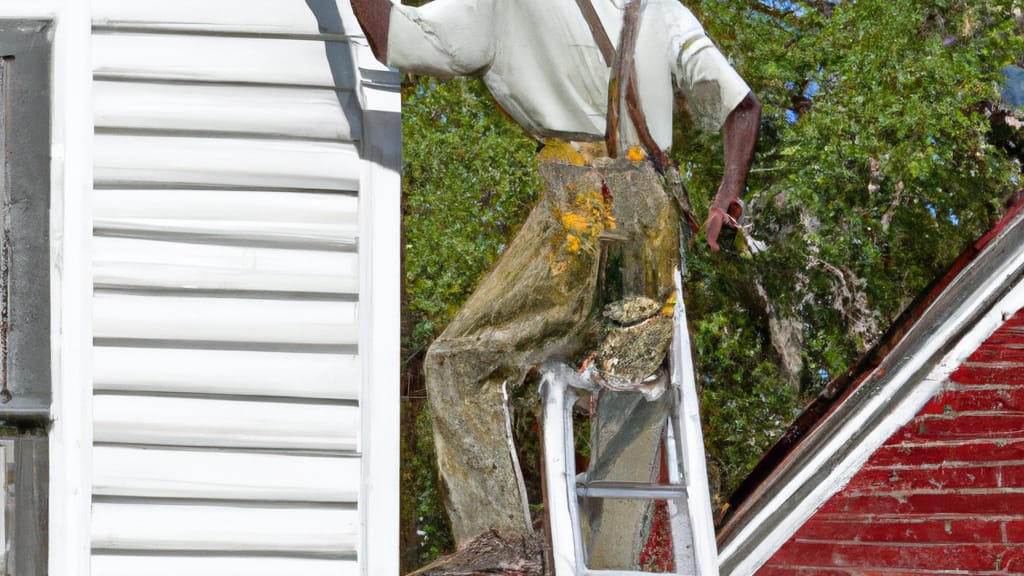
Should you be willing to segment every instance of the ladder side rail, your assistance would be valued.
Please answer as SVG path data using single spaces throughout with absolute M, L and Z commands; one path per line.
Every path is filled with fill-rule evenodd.
M 563 417 L 564 433 L 567 440 L 564 445 L 566 468 L 566 480 L 564 488 L 567 494 L 570 520 L 573 531 L 573 542 L 577 574 L 582 575 L 586 572 L 587 553 L 584 546 L 579 513 L 579 500 L 576 494 L 576 483 L 578 476 L 575 465 L 575 440 L 572 415 L 575 403 L 578 396 L 575 390 L 566 385 Z
M 673 573 L 651 572 L 644 572 L 637 570 L 588 570 L 585 574 L 585 576 L 653 576 L 657 575 L 662 576 L 673 576 Z
M 682 449 L 681 458 L 688 496 L 687 503 L 693 536 L 696 573 L 701 576 L 718 576 L 718 555 L 711 506 L 710 493 L 707 482 L 706 460 L 696 387 L 696 380 L 683 296 L 681 272 L 677 269 L 675 274 L 676 294 L 672 348 L 672 381 L 679 394 L 679 409 L 674 416 L 678 419 L 679 443 Z
M 675 573 L 680 574 L 697 574 L 694 554 L 694 536 L 689 514 L 688 502 L 689 494 L 684 498 L 668 500 L 666 504 L 669 518 Z M 683 485 L 680 457 L 682 448 L 678 428 L 680 420 L 674 416 L 679 415 L 680 405 L 679 387 L 673 386 L 669 392 L 673 394 L 670 421 L 666 427 L 664 440 L 668 481 L 674 485 Z M 674 359 L 669 363 L 675 363 Z
M 545 458 L 545 476 L 547 499 L 547 513 L 550 525 L 554 575 L 559 576 L 579 576 L 586 573 L 578 521 L 573 434 L 571 413 L 576 394 L 565 382 L 557 377 L 554 371 L 542 371 L 542 394 L 544 401 L 543 443 Z

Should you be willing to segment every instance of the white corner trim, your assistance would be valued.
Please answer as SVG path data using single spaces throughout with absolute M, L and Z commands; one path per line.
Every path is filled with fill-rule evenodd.
M 49 574 L 53 576 L 87 576 L 90 572 L 91 475 L 92 424 L 91 419 L 92 380 L 91 238 L 92 230 L 92 135 L 91 0 L 55 0 L 37 3 L 55 16 L 51 97 L 51 328 L 53 396 L 50 442 L 49 514 Z M 29 17 L 28 2 L 4 3 L 3 14 Z
M 362 531 L 359 551 L 360 573 L 365 576 L 395 576 L 399 575 L 400 433 L 400 403 L 401 203 L 401 138 L 400 121 L 401 101 L 396 73 L 383 68 L 373 57 L 364 40 L 353 39 L 351 43 L 358 77 L 356 92 L 363 112 L 362 167 L 359 192 L 359 267 L 360 271 L 359 350 L 362 372 L 360 449 L 362 460 L 362 476 L 359 509 Z M 338 4 L 346 26 L 355 26 L 355 19 L 347 2 Z M 363 76 L 368 72 L 382 74 L 394 87 L 375 83 Z
M 398 173 L 364 159 L 364 173 L 360 193 L 361 207 L 360 262 L 361 278 L 359 319 L 360 327 L 359 351 L 362 369 L 360 452 L 362 456 L 362 488 L 360 511 L 363 528 L 360 558 L 362 575 L 398 575 L 399 475 L 400 359 L 400 181 Z M 372 139 L 373 128 L 365 125 L 363 133 Z
M 855 446 L 845 449 L 847 454 L 819 484 L 760 541 L 750 554 L 738 561 L 730 576 L 742 576 L 754 573 L 832 496 L 842 489 L 876 450 L 895 432 L 914 417 L 943 384 L 951 373 L 1004 322 L 1007 316 L 1024 307 L 1024 283 L 1019 276 L 1012 287 L 964 336 L 934 367 L 918 386 L 894 408 L 890 409 L 875 428 Z M 972 300 L 973 306 L 963 306 L 929 338 L 918 354 L 892 373 L 885 376 L 886 383 L 879 392 L 842 426 L 801 470 L 797 476 L 772 496 L 770 500 L 719 553 L 721 564 L 731 559 L 773 512 L 778 509 L 802 487 L 808 483 L 829 457 L 838 452 L 871 420 L 887 409 L 890 401 L 904 382 L 925 366 L 925 362 L 964 327 L 979 305 L 1003 286 L 1013 271 L 1024 265 L 1024 252 L 1018 252 L 998 273 L 992 274 Z

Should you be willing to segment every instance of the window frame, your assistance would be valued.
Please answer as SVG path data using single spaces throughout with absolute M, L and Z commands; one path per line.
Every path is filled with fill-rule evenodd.
M 3 513 L 2 554 L 3 575 L 46 576 L 48 553 L 49 430 L 52 402 L 50 228 L 51 177 L 51 97 L 53 25 L 51 21 L 18 19 L 0 20 L 0 208 L 0 448 L 0 475 Z
M 50 178 L 50 94 L 52 23 L 45 21 L 23 20 L 0 20 L 0 64 L 3 68 L 0 89 L 0 124 L 2 128 L 3 176 L 0 182 L 0 273 L 6 281 L 0 288 L 0 363 L 0 419 L 3 423 L 44 425 L 49 421 L 52 390 L 51 382 L 49 234 Z

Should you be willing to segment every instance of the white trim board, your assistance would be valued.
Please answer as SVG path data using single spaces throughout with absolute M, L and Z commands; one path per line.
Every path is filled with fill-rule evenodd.
M 27 17 L 52 13 L 55 19 L 51 101 L 51 311 L 53 381 L 52 428 L 50 434 L 50 450 L 48 563 L 51 576 L 88 576 L 90 568 L 92 405 L 92 277 L 91 273 L 92 205 L 92 145 L 91 0 L 53 0 L 40 2 L 4 1 L 4 17 Z
M 362 163 L 360 199 L 360 349 L 362 372 L 360 453 L 363 459 L 359 514 L 362 536 L 359 552 L 360 573 L 366 576 L 399 575 L 400 407 L 399 385 L 400 376 L 401 180 L 401 101 L 397 71 L 387 68 L 374 58 L 365 39 L 353 38 L 350 44 L 357 74 L 356 93 L 363 111 L 363 139 L 360 143 Z M 338 5 L 344 30 L 360 31 L 348 1 Z

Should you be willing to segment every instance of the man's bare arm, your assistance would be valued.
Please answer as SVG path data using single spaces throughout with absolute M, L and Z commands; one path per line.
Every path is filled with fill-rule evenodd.
M 741 195 L 751 166 L 759 132 L 762 106 L 757 97 L 751 92 L 734 108 L 725 121 L 723 131 L 725 164 L 723 177 L 717 193 L 712 203 L 705 226 L 707 243 L 714 252 L 720 250 L 717 240 L 723 224 L 734 225 L 735 219 L 740 216 L 741 208 L 737 201 Z
M 393 4 L 388 0 L 350 0 L 353 10 L 366 36 L 372 51 L 376 58 L 383 63 L 387 63 L 387 54 L 390 14 Z

